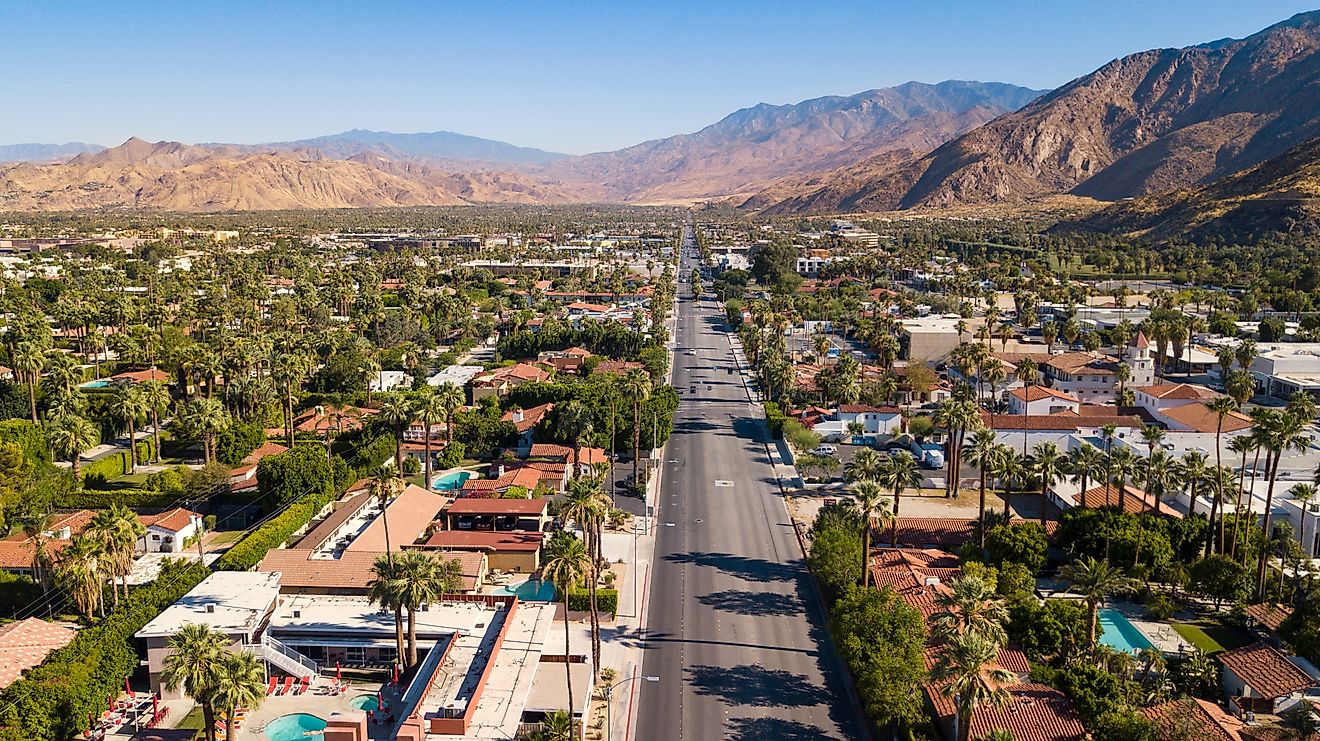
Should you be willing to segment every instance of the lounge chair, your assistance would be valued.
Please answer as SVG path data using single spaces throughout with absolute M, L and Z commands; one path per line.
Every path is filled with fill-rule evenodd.
M 310 676 L 304 676 L 301 680 L 297 689 L 296 694 L 301 695 L 305 693 L 308 689 L 310 685 Z
M 289 695 L 292 686 L 294 681 L 294 677 L 290 676 L 285 678 L 281 689 L 279 695 Z
M 269 679 L 266 695 L 269 696 L 274 694 L 276 690 L 279 681 L 278 677 L 271 676 Z

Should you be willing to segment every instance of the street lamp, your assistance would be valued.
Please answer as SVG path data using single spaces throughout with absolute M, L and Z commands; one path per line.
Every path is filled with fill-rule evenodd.
M 607 718 L 605 730 L 605 739 L 608 741 L 612 736 L 612 694 L 615 689 L 629 682 L 639 679 L 648 682 L 658 682 L 661 677 L 654 675 L 643 675 L 639 677 L 635 676 L 627 677 L 612 685 L 606 687 L 604 691 L 604 697 L 606 702 Z

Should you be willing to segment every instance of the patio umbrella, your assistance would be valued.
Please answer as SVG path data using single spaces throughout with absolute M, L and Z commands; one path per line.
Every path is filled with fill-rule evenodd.
M 336 663 L 336 681 L 342 681 L 342 665 L 338 660 Z
M 153 717 L 158 714 L 159 710 L 158 706 L 159 696 L 153 693 L 152 695 L 152 699 Z
M 130 676 L 126 676 L 124 684 L 126 694 L 132 697 L 134 693 L 131 689 L 130 682 Z
M 107 699 L 108 707 L 108 712 L 114 713 L 113 712 L 115 708 L 114 697 L 109 695 Z
M 398 685 L 399 681 L 399 668 L 397 663 L 392 666 L 393 674 L 392 684 Z

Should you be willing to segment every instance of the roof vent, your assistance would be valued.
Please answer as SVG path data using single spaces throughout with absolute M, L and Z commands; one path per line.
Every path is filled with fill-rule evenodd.
M 209 603 L 204 606 L 204 611 L 209 614 L 215 612 L 215 604 Z
M 938 586 L 941 582 L 940 578 L 935 576 L 927 576 L 924 580 L 924 584 L 931 587 Z
M 301 610 L 299 609 L 295 609 L 293 610 L 292 611 L 292 617 L 296 619 L 301 617 Z

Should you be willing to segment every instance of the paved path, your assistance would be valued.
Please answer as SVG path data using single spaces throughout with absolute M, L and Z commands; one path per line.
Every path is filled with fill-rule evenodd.
M 666 449 L 664 478 L 656 501 L 656 544 L 650 583 L 643 675 L 659 676 L 659 682 L 633 682 L 640 707 L 635 723 L 614 738 L 668 741 L 679 739 L 861 739 L 860 714 L 844 689 L 841 665 L 829 645 L 816 594 L 801 559 L 801 552 L 782 499 L 761 412 L 744 386 L 718 304 L 711 301 L 693 302 L 685 286 L 678 304 L 678 330 L 674 382 L 682 399 L 673 436 Z M 688 243 L 680 276 L 689 274 L 693 266 Z

